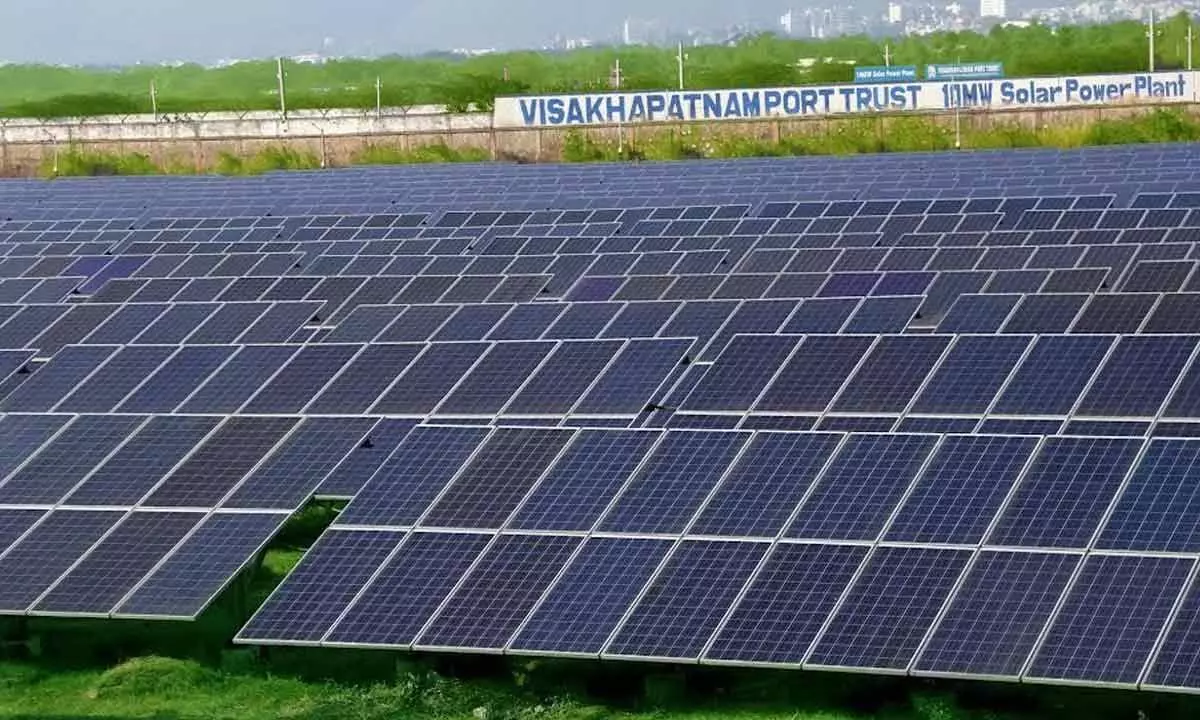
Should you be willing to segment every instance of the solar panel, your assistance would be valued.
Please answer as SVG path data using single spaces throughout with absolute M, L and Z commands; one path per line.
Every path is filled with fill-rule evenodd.
M 814 666 L 903 670 L 907 668 L 970 557 L 970 552 L 950 549 L 910 547 L 881 547 L 874 553 L 840 605 L 807 657 L 807 664 Z
M 1085 560 L 1078 577 L 1067 594 L 1028 670 L 1028 677 L 1067 679 L 1130 685 L 1137 683 L 1191 571 L 1195 560 L 1181 558 L 1093 555 Z
M 293 413 L 302 411 L 355 357 L 363 348 L 358 345 L 314 345 L 303 347 L 245 404 L 243 411 L 247 413 Z
M 1066 437 L 1048 439 L 1037 454 L 1016 492 L 997 521 L 988 542 L 995 545 L 1076 548 L 1086 547 L 1136 458 L 1142 443 L 1136 439 Z
M 158 346 L 126 346 L 115 353 L 105 365 L 71 392 L 52 409 L 59 412 L 110 412 L 132 391 L 137 388 L 169 358 L 174 354 L 177 348 Z
M 677 547 L 661 570 L 657 573 L 605 649 L 606 656 L 637 656 L 643 658 L 697 659 L 769 547 L 764 543 L 686 540 Z
M 8 412 L 44 412 L 50 410 L 101 367 L 117 349 L 111 346 L 71 346 L 61 350 L 28 380 L 18 387 L 0 402 L 0 410 Z
M 1114 339 L 1104 336 L 1049 336 L 1038 338 L 1003 390 L 992 409 L 993 413 L 1008 415 L 1044 416 L 1063 415 L 1070 413 L 1098 367 L 1107 355 Z
M 932 369 L 936 366 L 952 339 L 947 336 L 911 336 L 896 335 L 881 337 L 830 407 L 833 412 L 898 413 L 906 408 Z
M 875 340 L 869 336 L 813 336 L 805 339 L 768 387 L 754 408 L 756 412 L 823 412 L 848 377 L 852 374 Z
M 526 500 L 508 525 L 514 530 L 585 531 L 593 527 L 605 509 L 629 479 L 661 436 L 657 431 L 585 430 L 579 432 Z
M 529 651 L 596 655 L 602 650 L 607 640 L 672 547 L 670 541 L 652 539 L 595 537 L 588 540 L 511 640 L 510 647 L 519 651 Z
M 828 544 L 780 544 L 774 548 L 721 629 L 714 637 L 705 655 L 706 659 L 718 661 L 772 663 L 798 665 L 803 661 L 808 649 L 868 552 L 865 547 Z
M 108 614 L 135 585 L 203 519 L 203 513 L 166 512 L 134 512 L 127 516 L 99 542 L 30 609 L 35 613 Z
M 954 344 L 918 396 L 910 409 L 912 413 L 973 415 L 985 413 L 994 400 L 998 392 L 1026 352 L 1030 339 L 1024 336 L 963 336 Z
M 949 673 L 1018 678 L 1080 560 L 1079 555 L 983 550 L 976 559 L 914 665 L 915 673 Z
M 386 459 L 340 515 L 338 523 L 347 525 L 408 526 L 415 524 L 429 505 L 456 475 L 488 435 L 487 428 L 422 426 L 412 429 L 391 455 Z
M 264 462 L 252 471 L 222 505 L 226 508 L 296 510 L 310 497 L 325 478 L 358 444 L 375 423 L 374 418 L 311 418 L 304 420 Z
M 580 543 L 580 538 L 537 535 L 502 535 L 483 555 L 416 641 L 416 647 L 503 648 L 545 590 L 559 573 Z
M 666 434 L 599 524 L 598 529 L 602 531 L 632 533 L 680 533 L 707 496 L 716 486 L 747 440 L 749 433 L 708 431 L 674 431 Z
M 487 343 L 441 343 L 430 345 L 409 365 L 387 392 L 383 394 L 371 408 L 372 413 L 424 415 L 431 412 L 489 348 Z
M 405 537 L 404 533 L 375 530 L 369 531 L 354 531 L 333 529 L 325 533 L 304 556 L 283 584 L 279 586 L 236 637 L 242 641 L 269 642 L 273 640 L 319 641 L 337 621 L 345 609 Z
M 499 528 L 572 438 L 572 431 L 532 428 L 498 428 L 482 445 L 421 521 L 424 526 L 447 527 Z
M 736 335 L 716 359 L 714 364 L 699 382 L 684 399 L 679 408 L 681 412 L 707 412 L 722 411 L 745 412 L 751 409 L 759 396 L 802 339 L 798 336 L 780 335 Z
M 1179 376 L 1188 363 L 1197 344 L 1196 336 L 1127 336 L 1119 339 L 1113 351 L 1096 376 L 1076 411 L 1076 415 L 1092 417 L 1113 417 L 1156 416 Z
M 662 340 L 631 340 L 590 388 L 572 411 L 574 415 L 589 416 L 631 416 L 645 410 L 650 403 L 662 399 L 658 396 L 665 391 L 665 384 L 688 360 L 694 341 L 683 339 L 666 339 Z
M 892 435 L 852 435 L 846 441 L 820 478 L 788 528 L 786 536 L 792 538 L 836 540 L 872 540 L 878 537 L 888 519 L 937 444 L 937 436 L 896 434 Z
M 123 518 L 125 513 L 117 511 L 76 511 L 58 510 L 51 513 L 5 553 L 0 559 L 0 569 L 6 581 L 0 585 L 0 610 L 19 613 L 26 611 L 33 604 L 90 548 Z
M 490 415 L 499 413 L 555 348 L 554 342 L 525 342 L 521 343 L 496 343 L 491 348 L 454 388 L 438 406 L 435 412 L 440 415 Z
M 458 533 L 414 533 L 405 541 L 363 590 L 361 594 L 331 628 L 324 639 L 330 644 L 366 644 L 399 647 L 411 646 L 421 630 L 490 542 L 490 536 Z
M 375 344 L 366 346 L 305 408 L 306 412 L 316 414 L 364 414 L 407 368 L 424 348 L 418 344 Z
M 282 526 L 287 516 L 282 514 L 221 513 L 206 517 L 196 529 L 114 609 L 115 616 L 146 617 L 194 618 L 202 612 L 218 594 Z
M 296 418 L 278 417 L 232 417 L 226 421 L 177 467 L 143 501 L 144 507 L 170 507 L 195 508 L 216 506 L 231 491 L 291 432 L 296 423 Z
M 221 423 L 218 418 L 187 416 L 160 416 L 152 418 L 88 475 L 84 481 L 65 498 L 64 503 L 73 506 L 134 506 L 160 482 L 162 478 L 204 440 Z
M 553 350 L 524 386 L 503 409 L 505 415 L 542 416 L 567 415 L 624 346 L 621 341 L 608 341 L 564 342 Z
M 886 541 L 940 544 L 979 544 L 1011 489 L 1017 482 L 1039 443 L 1035 437 L 959 435 L 947 437 L 940 445 L 912 491 L 890 523 L 885 537 Z
M 18 470 L 0 482 L 0 503 L 13 504 L 54 505 L 67 494 L 97 465 L 115 449 L 144 422 L 145 418 L 134 416 L 113 416 L 93 415 L 78 417 L 71 422 Z
M 191 394 L 177 411 L 185 413 L 209 413 L 224 414 L 234 412 L 261 388 L 291 359 L 298 349 L 294 346 L 266 345 L 262 346 L 246 345 Z

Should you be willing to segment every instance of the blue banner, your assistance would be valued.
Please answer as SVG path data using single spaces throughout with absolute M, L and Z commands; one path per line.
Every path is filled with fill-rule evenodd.
M 932 81 L 941 81 L 991 79 L 1004 78 L 1003 64 L 999 62 L 984 62 L 982 63 L 971 63 L 928 65 L 926 69 L 926 79 Z
M 912 82 L 917 80 L 917 66 L 864 66 L 855 68 L 854 82 L 859 83 L 889 83 Z

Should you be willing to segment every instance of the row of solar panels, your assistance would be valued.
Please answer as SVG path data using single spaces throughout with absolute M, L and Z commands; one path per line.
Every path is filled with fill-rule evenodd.
M 400 304 L 347 303 L 331 320 L 322 320 L 327 301 L 249 301 L 34 304 L 0 306 L 0 346 L 35 349 L 43 358 L 70 344 L 193 344 L 299 342 L 409 342 L 471 340 L 551 340 L 698 336 L 703 358 L 714 356 L 734 333 L 930 332 L 963 333 L 1134 333 L 1187 334 L 1200 332 L 1200 293 L 971 293 L 939 298 L 939 312 L 927 317 L 921 313 L 931 298 L 919 295 L 881 295 L 862 297 L 577 302 Z
M 712 363 L 693 364 L 668 395 L 667 389 L 679 376 L 694 342 L 685 339 L 329 344 L 320 345 L 68 346 L 30 377 L 15 375 L 33 353 L 3 350 L 4 394 L 0 409 L 5 412 L 379 415 L 451 419 L 538 418 L 555 424 L 580 418 L 621 425 L 646 421 L 645 412 L 659 407 L 674 411 L 660 419 L 676 427 L 738 427 L 753 413 L 755 426 L 844 431 L 903 431 L 1105 435 L 1146 435 L 1156 419 L 1165 423 L 1155 434 L 1198 435 L 1200 426 L 1185 423 L 1200 418 L 1200 367 L 1194 364 L 1197 335 L 1007 335 L 736 335 Z
M 612 340 L 385 344 L 124 346 L 74 345 L 64 348 L 33 374 L 19 375 L 32 356 L 30 351 L 0 350 L 3 363 L 0 410 L 11 412 L 262 413 L 380 414 L 422 416 L 436 412 L 456 416 L 491 416 L 503 412 L 519 416 L 580 416 L 632 420 L 660 395 L 659 389 L 680 370 L 694 341 L 690 339 Z
M 1199 508 L 1189 470 L 1200 461 L 1200 441 L 1060 437 L 888 435 L 439 427 L 415 428 L 237 638 L 240 642 L 365 646 L 798 666 L 1194 687 L 1200 666 L 1193 652 L 1200 588 L 1195 578 Z
M 183 243 L 213 251 L 213 243 L 319 243 L 415 240 L 437 241 L 462 240 L 549 243 L 547 239 L 631 237 L 637 239 L 664 238 L 684 239 L 725 237 L 874 235 L 889 241 L 912 235 L 923 236 L 931 245 L 938 244 L 937 236 L 955 235 L 965 237 L 987 233 L 1055 230 L 1069 232 L 1193 229 L 1200 227 L 1200 211 L 1194 210 L 1136 210 L 1056 211 L 1028 210 L 1009 213 L 922 214 L 805 218 L 751 218 L 715 220 L 641 220 L 625 222 L 538 224 L 456 228 L 448 226 L 404 227 L 320 227 L 290 223 L 239 228 L 77 230 L 17 230 L 0 232 L 0 246 L 6 255 L 53 254 L 78 254 L 62 248 L 135 248 L 152 243 L 167 251 L 186 252 Z M 1146 237 L 1163 237 L 1163 231 Z M 554 245 L 541 250 L 553 253 Z
M 111 614 L 191 618 L 203 610 L 238 571 L 247 564 L 293 512 L 320 487 L 343 497 L 353 493 L 413 426 L 413 422 L 359 418 L 232 418 L 181 416 L 86 415 L 82 416 L 10 415 L 0 417 L 0 506 L 0 614 L 106 615 Z
M 90 220 L 69 219 L 51 220 L 10 219 L 0 224 L 0 232 L 8 233 L 140 230 L 226 230 L 252 226 L 260 227 L 353 228 L 395 229 L 410 228 L 518 228 L 529 226 L 623 224 L 626 228 L 640 221 L 651 222 L 698 222 L 749 218 L 770 219 L 866 219 L 928 215 L 979 215 L 1001 213 L 1014 217 L 1024 213 L 1067 213 L 1067 219 L 1093 218 L 1104 227 L 1131 227 L 1127 224 L 1114 224 L 1121 218 L 1140 216 L 1122 213 L 1157 211 L 1161 216 L 1184 215 L 1200 206 L 1200 193 L 1144 194 L 1136 196 L 1130 208 L 1117 207 L 1115 195 L 1024 196 L 1013 192 L 1001 197 L 819 202 L 771 201 L 737 204 L 594 209 L 590 210 L 486 211 L 447 210 L 439 212 L 392 214 L 263 215 L 228 217 L 213 213 L 211 206 L 196 206 L 207 211 L 201 216 L 195 213 L 145 217 L 141 211 L 134 217 L 122 218 L 123 213 L 115 213 L 116 219 Z
M 189 217 L 211 213 L 219 216 L 365 214 L 405 211 L 439 214 L 448 210 L 459 211 L 533 212 L 547 209 L 574 210 L 643 209 L 674 205 L 719 205 L 806 202 L 959 200 L 964 197 L 988 201 L 1005 196 L 1112 196 L 1115 207 L 1141 206 L 1162 207 L 1178 194 L 1191 195 L 1197 185 L 1195 178 L 1136 180 L 1124 172 L 1110 178 L 1090 176 L 1076 180 L 1037 185 L 996 182 L 972 185 L 964 179 L 947 178 L 938 183 L 892 180 L 863 187 L 861 182 L 846 184 L 842 190 L 823 182 L 808 181 L 789 189 L 774 183 L 753 189 L 740 182 L 728 190 L 665 187 L 643 188 L 635 194 L 626 182 L 616 182 L 620 189 L 552 192 L 516 189 L 501 192 L 503 199 L 495 199 L 498 188 L 468 192 L 459 187 L 437 189 L 426 194 L 382 194 L 377 190 L 360 189 L 315 196 L 310 190 L 299 194 L 298 198 L 289 202 L 273 191 L 256 200 L 240 192 L 231 200 L 104 201 L 85 203 L 77 199 L 27 205 L 4 203 L 4 218 L 31 221 L 91 220 L 130 216 L 142 218 Z

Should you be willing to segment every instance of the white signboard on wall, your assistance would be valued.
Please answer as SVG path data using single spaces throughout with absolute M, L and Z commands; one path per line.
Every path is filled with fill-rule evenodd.
M 496 128 L 566 127 L 653 122 L 678 122 L 813 117 L 888 112 L 937 112 L 957 108 L 982 109 L 1022 109 L 1142 103 L 1196 103 L 1196 72 L 1168 72 L 1135 74 L 977 80 L 840 85 L 698 91 L 667 91 L 507 97 L 496 98 L 493 122 Z

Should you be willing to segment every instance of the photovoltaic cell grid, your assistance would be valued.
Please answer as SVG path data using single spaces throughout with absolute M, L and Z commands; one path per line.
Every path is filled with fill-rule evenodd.
M 313 495 L 351 499 L 344 513 L 240 635 L 238 640 L 784 665 L 1182 688 L 1198 687 L 1192 627 L 1198 593 L 1190 559 L 1145 554 L 1195 552 L 1191 488 L 1200 437 L 1200 371 L 1195 365 L 1200 304 L 1190 246 L 1200 235 L 1199 196 L 1182 187 L 1156 195 L 1141 190 L 1158 174 L 1195 161 L 1187 145 L 1168 153 L 1115 155 L 1109 172 L 1069 154 L 996 153 L 996 163 L 959 165 L 955 190 L 930 184 L 929 159 L 877 158 L 868 174 L 827 160 L 733 162 L 719 174 L 685 162 L 672 167 L 477 169 L 480 178 L 432 168 L 426 177 L 350 172 L 320 192 L 285 176 L 235 190 L 158 187 L 132 212 L 98 185 L 65 201 L 38 185 L 0 226 L 0 302 L 0 495 L 0 613 L 190 618 L 201 612 L 295 510 Z M 382 186 L 415 209 L 376 214 Z M 506 173 L 548 173 L 496 193 Z M 102 220 L 41 222 L 82 212 Z M 524 204 L 587 209 L 522 211 Z

